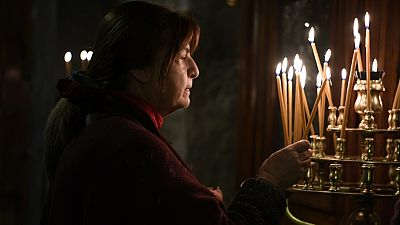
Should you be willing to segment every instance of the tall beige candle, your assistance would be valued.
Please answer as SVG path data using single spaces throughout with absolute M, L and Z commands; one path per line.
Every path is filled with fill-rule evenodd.
M 370 110 L 371 108 L 371 103 L 370 84 L 370 75 L 371 71 L 370 56 L 370 37 L 369 20 L 370 20 L 368 12 L 367 12 L 365 16 L 366 37 L 365 39 L 366 53 L 366 74 L 367 92 L 367 110 Z
M 293 143 L 292 125 L 292 117 L 293 119 L 292 113 L 293 115 L 292 108 L 292 90 L 293 86 L 292 88 L 293 71 L 293 67 L 291 65 L 288 72 L 288 111 L 289 115 L 288 118 L 289 126 L 288 124 L 289 139 L 289 143 Z
M 358 71 L 363 71 L 363 67 L 361 53 L 359 47 L 360 39 L 361 41 L 360 37 L 359 30 L 358 32 L 359 26 L 358 19 L 356 18 L 354 19 L 353 28 L 353 34 L 355 39 L 358 39 L 358 45 L 356 41 L 355 43 L 355 48 L 357 51 L 357 59 Z
M 344 104 L 345 96 L 346 80 L 347 72 L 345 68 L 343 68 L 341 72 L 341 76 L 342 80 L 341 85 L 342 83 L 341 88 L 341 93 L 340 102 L 340 106 L 343 106 Z
M 323 70 L 322 67 L 318 53 L 316 46 L 314 42 L 314 40 L 315 32 L 313 27 L 311 27 L 309 34 L 308 39 L 310 42 L 312 49 L 315 60 L 319 73 L 323 74 Z
M 348 75 L 349 75 L 347 90 L 346 94 L 345 105 L 342 127 L 341 128 L 340 138 L 345 139 L 346 131 L 345 129 L 346 127 L 350 104 L 351 96 L 353 90 L 354 82 L 354 78 L 355 68 L 357 60 L 357 52 L 358 51 L 354 50 L 351 63 L 350 71 Z
M 284 112 L 283 99 L 282 93 L 281 80 L 279 75 L 281 68 L 281 63 L 279 63 L 276 70 L 277 89 L 278 94 L 279 102 L 280 107 L 282 124 L 283 128 L 284 138 L 285 145 L 287 145 L 288 142 L 287 137 L 288 137 L 286 128 L 285 127 L 285 120 L 286 120 Z

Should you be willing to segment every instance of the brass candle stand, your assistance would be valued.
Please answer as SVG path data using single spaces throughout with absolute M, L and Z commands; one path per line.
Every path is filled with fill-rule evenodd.
M 352 224 L 353 220 L 362 221 L 359 224 L 380 224 L 379 216 L 373 210 L 374 203 L 376 198 L 396 198 L 400 197 L 400 109 L 393 109 L 388 111 L 388 127 L 383 129 L 378 127 L 373 116 L 382 112 L 383 107 L 380 95 L 385 91 L 382 80 L 384 73 L 381 71 L 371 73 L 371 107 L 367 107 L 367 105 L 365 73 L 357 73 L 357 80 L 353 90 L 357 92 L 357 97 L 354 108 L 355 112 L 360 116 L 361 121 L 357 128 L 345 128 L 346 133 L 351 133 L 361 137 L 361 142 L 359 146 L 359 155 L 350 155 L 346 154 L 346 139 L 342 138 L 337 138 L 334 146 L 335 154 L 331 155 L 326 154 L 326 138 L 315 135 L 310 136 L 310 142 L 313 154 L 312 159 L 312 165 L 309 169 L 303 183 L 292 186 L 289 191 L 297 192 L 320 193 L 333 195 L 350 196 L 354 197 L 358 201 L 358 206 L 350 215 L 347 219 L 347 224 Z M 343 119 L 343 115 L 344 107 L 339 107 L 339 111 L 334 107 L 329 107 L 327 132 L 334 137 L 340 135 Z M 359 182 L 349 181 L 344 180 L 344 173 L 346 173 L 343 164 L 350 164 L 359 169 Z M 386 167 L 389 171 L 387 175 L 390 182 L 386 184 L 377 184 L 374 179 L 376 167 Z M 386 139 L 386 149 L 375 149 L 375 140 L 378 135 L 383 135 Z M 363 218 L 356 218 L 360 211 L 369 216 L 369 219 L 373 218 L 374 223 L 363 221 Z M 375 152 L 385 152 L 385 157 L 377 157 Z M 338 111 L 339 116 L 336 117 Z

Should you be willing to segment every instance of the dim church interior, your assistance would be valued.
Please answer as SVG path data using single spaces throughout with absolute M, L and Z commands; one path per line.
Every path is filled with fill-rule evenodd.
M 349 68 L 352 54 L 352 34 L 351 27 L 354 17 L 362 18 L 366 10 L 373 16 L 371 29 L 375 30 L 372 40 L 372 55 L 381 61 L 386 74 L 383 81 L 386 91 L 382 98 L 385 113 L 393 99 L 399 74 L 400 50 L 400 2 L 393 0 L 361 0 L 349 1 L 295 0 L 271 1 L 255 0 L 246 1 L 202 0 L 161 0 L 152 2 L 166 5 L 175 9 L 188 11 L 196 17 L 202 28 L 201 44 L 195 56 L 202 75 L 195 83 L 191 108 L 179 111 L 168 119 L 163 130 L 202 182 L 209 186 L 221 186 L 225 194 L 226 204 L 232 198 L 239 184 L 247 177 L 253 176 L 264 158 L 283 146 L 283 139 L 274 73 L 276 63 L 284 56 L 292 57 L 297 53 L 303 54 L 303 62 L 309 65 L 309 74 L 316 74 L 316 69 L 307 38 L 309 28 L 303 27 L 306 21 L 318 30 L 318 46 L 321 51 L 330 48 L 334 51 L 331 61 L 333 74 L 339 74 L 342 67 Z M 63 56 L 66 51 L 71 51 L 74 56 L 71 62 L 79 69 L 79 51 L 90 48 L 93 41 L 96 25 L 107 10 L 121 1 L 36 0 L 4 1 L 0 1 L 0 165 L 0 223 L 5 225 L 28 224 L 38 224 L 46 184 L 43 172 L 42 144 L 43 130 L 47 115 L 57 99 L 55 84 L 64 74 Z M 292 211 L 298 218 L 318 224 L 342 224 L 342 219 L 349 213 L 356 203 L 350 198 L 340 198 L 328 195 L 290 193 Z M 384 224 L 388 224 L 395 199 L 382 201 L 378 199 L 375 207 Z M 376 118 L 378 123 L 387 126 L 387 114 Z M 307 96 L 310 106 L 315 98 L 315 92 L 309 90 Z M 349 123 L 355 125 L 358 119 L 354 113 L 349 115 Z M 340 91 L 332 93 L 333 102 L 339 102 Z M 357 169 L 343 178 L 360 177 Z M 332 76 L 332 83 L 340 83 L 340 76 Z M 378 141 L 376 148 L 383 148 L 384 140 Z M 285 216 L 281 224 L 292 224 Z M 386 182 L 385 178 L 378 177 L 377 182 Z M 316 88 L 306 85 L 306 90 Z

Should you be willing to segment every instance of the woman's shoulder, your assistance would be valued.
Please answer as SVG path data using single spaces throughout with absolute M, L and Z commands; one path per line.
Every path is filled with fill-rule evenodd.
M 151 131 L 152 129 L 146 126 L 141 122 L 137 120 L 130 118 L 124 116 L 116 115 L 108 117 L 101 118 L 87 125 L 86 132 L 97 132 L 101 133 L 103 132 L 112 137 L 116 136 L 121 137 L 126 137 L 139 136 L 143 138 L 146 137 L 159 139 L 155 133 Z

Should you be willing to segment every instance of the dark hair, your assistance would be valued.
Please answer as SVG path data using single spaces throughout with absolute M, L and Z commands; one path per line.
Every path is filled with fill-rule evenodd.
M 88 66 L 86 74 L 98 83 L 101 89 L 112 90 L 125 90 L 129 71 L 133 69 L 143 69 L 147 67 L 155 67 L 157 71 L 155 75 L 160 76 L 167 74 L 174 59 L 182 47 L 189 44 L 192 52 L 196 49 L 200 32 L 200 28 L 194 20 L 187 16 L 178 12 L 173 12 L 166 8 L 145 2 L 134 1 L 121 4 L 105 15 L 100 25 L 97 38 L 93 50 L 94 54 Z M 61 98 L 50 114 L 46 125 L 45 136 L 45 155 L 47 175 L 51 181 L 54 177 L 57 164 L 62 151 L 71 140 L 85 125 L 86 112 L 65 98 Z
M 103 87 L 107 89 L 115 89 L 119 90 L 124 88 L 126 75 L 131 69 L 142 68 L 159 63 L 160 65 L 159 71 L 161 75 L 166 74 L 173 59 L 177 53 L 184 45 L 189 44 L 192 50 L 196 48 L 199 35 L 199 27 L 193 20 L 184 15 L 153 4 L 142 2 L 133 1 L 122 4 L 117 7 L 106 15 L 100 25 L 100 29 L 98 35 L 95 45 L 93 58 L 88 66 L 87 74 L 97 81 Z

